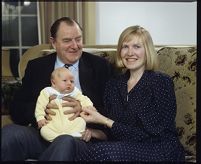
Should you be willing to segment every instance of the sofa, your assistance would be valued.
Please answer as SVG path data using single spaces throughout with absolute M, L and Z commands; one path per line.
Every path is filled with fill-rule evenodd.
M 197 46 L 155 46 L 158 54 L 160 64 L 159 66 L 159 70 L 166 73 L 170 75 L 174 81 L 177 105 L 177 109 L 176 122 L 177 129 L 180 140 L 185 149 L 186 157 L 186 161 L 191 162 L 196 162 L 196 68 L 197 50 Z M 2 95 L 4 95 L 4 100 L 7 104 L 6 108 L 9 108 L 9 104 L 15 91 L 20 88 L 21 83 L 21 79 L 24 75 L 24 71 L 26 67 L 27 62 L 31 59 L 42 56 L 47 55 L 53 51 L 54 51 L 49 44 L 44 44 L 40 45 L 37 45 L 27 50 L 23 55 L 20 60 L 18 69 L 20 78 L 14 83 L 4 83 L 2 88 L 4 93 L 6 88 L 13 88 L 6 94 L 12 94 L 8 100 L 5 99 L 6 93 Z M 100 56 L 106 59 L 114 65 L 114 56 L 116 52 L 116 46 L 104 45 L 90 45 L 84 47 L 84 51 L 87 51 Z M 12 123 L 12 121 L 9 116 L 9 110 L 2 116 L 2 126 Z

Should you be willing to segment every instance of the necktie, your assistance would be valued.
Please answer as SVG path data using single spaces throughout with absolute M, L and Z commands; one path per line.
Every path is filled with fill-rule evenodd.
M 72 67 L 72 64 L 65 64 L 64 67 L 68 69 L 71 65 Z

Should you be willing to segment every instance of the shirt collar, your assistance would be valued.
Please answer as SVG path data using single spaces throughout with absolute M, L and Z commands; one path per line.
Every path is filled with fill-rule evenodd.
M 61 67 L 63 67 L 65 63 L 64 63 L 60 60 L 58 56 L 57 55 L 55 65 L 55 69 Z M 71 67 L 72 67 L 77 70 L 78 69 L 79 61 L 78 59 L 78 61 L 74 63 Z

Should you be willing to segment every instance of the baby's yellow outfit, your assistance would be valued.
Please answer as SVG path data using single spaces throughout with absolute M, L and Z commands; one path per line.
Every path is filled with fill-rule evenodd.
M 64 115 L 64 111 L 71 109 L 71 107 L 62 107 L 62 102 L 64 102 L 61 98 L 65 96 L 70 96 L 80 101 L 82 107 L 90 106 L 94 105 L 88 97 L 83 95 L 79 89 L 75 87 L 75 88 L 72 93 L 66 94 L 61 94 L 53 88 L 51 87 L 47 87 L 42 90 L 41 91 L 37 101 L 35 112 L 35 116 L 37 121 L 44 119 L 46 106 L 49 102 L 49 97 L 54 94 L 56 94 L 57 98 L 53 100 L 57 105 L 60 108 L 53 111 L 57 113 L 56 114 L 51 116 L 52 120 L 46 125 L 41 128 L 40 132 L 42 137 L 48 141 L 52 142 L 57 136 L 64 134 L 75 136 L 75 137 L 85 130 L 86 126 L 86 122 L 85 121 L 82 117 L 78 117 L 71 121 L 68 118 L 72 116 L 73 114 Z

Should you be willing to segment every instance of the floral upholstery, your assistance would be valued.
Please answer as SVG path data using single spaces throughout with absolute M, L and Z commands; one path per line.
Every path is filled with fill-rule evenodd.
M 170 75 L 174 81 L 177 104 L 177 108 L 176 123 L 179 136 L 180 140 L 183 145 L 185 149 L 186 155 L 186 160 L 188 161 L 195 162 L 196 152 L 196 69 L 197 47 L 163 47 L 157 48 L 157 53 L 159 57 L 160 67 L 159 65 L 159 70 L 164 72 Z M 107 48 L 107 49 L 100 47 L 96 46 L 99 48 L 85 48 L 84 50 L 95 54 L 105 58 L 113 64 L 114 64 L 114 56 L 116 52 L 116 47 L 112 48 Z M 24 68 L 27 64 L 22 62 Z M 18 74 L 24 74 L 23 73 Z
M 175 90 L 177 103 L 177 108 L 176 123 L 179 136 L 180 140 L 184 147 L 186 152 L 186 156 L 191 156 L 195 158 L 196 154 L 196 63 L 197 49 L 194 47 L 164 47 L 158 51 L 159 58 L 160 64 L 160 70 L 167 73 L 173 78 L 175 86 Z

